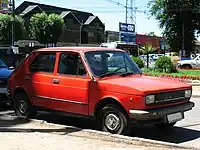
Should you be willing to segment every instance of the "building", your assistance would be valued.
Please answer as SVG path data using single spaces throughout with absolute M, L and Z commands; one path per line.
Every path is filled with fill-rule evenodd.
M 0 10 L 7 10 L 8 8 L 9 0 L 0 0 Z
M 163 48 L 163 44 L 162 44 L 164 39 L 162 37 L 152 36 L 145 35 L 141 34 L 136 34 L 136 44 L 139 46 L 143 46 L 147 43 L 151 44 L 152 46 L 156 48 L 158 53 L 163 53 L 164 51 L 160 50 L 165 48 Z M 105 41 L 108 42 L 119 41 L 119 32 L 113 31 L 106 31 L 105 34 Z
M 17 15 L 19 15 L 24 18 L 25 22 L 25 25 L 28 26 L 29 24 L 29 19 L 35 14 L 44 12 L 48 14 L 55 13 L 59 15 L 63 18 L 65 23 L 65 27 L 63 32 L 58 42 L 58 46 L 65 46 L 71 44 L 72 44 L 76 45 L 80 43 L 83 44 L 99 44 L 103 42 L 104 38 L 105 26 L 98 17 L 99 16 L 94 16 L 92 13 L 79 11 L 75 10 L 47 5 L 33 2 L 25 1 L 15 9 Z M 28 33 L 26 33 L 25 39 L 23 39 L 24 42 L 29 39 Z

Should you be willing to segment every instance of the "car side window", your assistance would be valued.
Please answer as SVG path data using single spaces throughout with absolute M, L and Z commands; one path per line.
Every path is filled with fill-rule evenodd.
M 87 74 L 86 71 L 86 70 L 82 61 L 79 55 L 77 54 L 68 53 L 64 53 L 60 55 L 60 57 L 58 71 L 59 74 L 70 75 L 74 75 L 78 76 L 78 75 L 82 76 Z
M 35 59 L 30 66 L 30 68 L 29 68 L 31 72 L 44 72 L 53 73 L 55 64 L 56 57 L 56 53 L 52 53 L 54 54 L 39 54 Z

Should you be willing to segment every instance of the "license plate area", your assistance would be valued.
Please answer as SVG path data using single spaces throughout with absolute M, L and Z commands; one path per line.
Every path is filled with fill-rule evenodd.
M 178 112 L 176 113 L 175 113 L 167 115 L 167 119 L 168 123 L 172 123 L 182 120 L 184 117 L 182 112 Z

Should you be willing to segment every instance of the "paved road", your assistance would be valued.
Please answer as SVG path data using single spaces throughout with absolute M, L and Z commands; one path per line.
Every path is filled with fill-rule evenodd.
M 133 128 L 133 130 L 131 136 L 136 137 L 161 141 L 178 144 L 178 145 L 182 145 L 195 147 L 200 149 L 200 99 L 194 98 L 193 97 L 192 101 L 195 102 L 195 108 L 191 111 L 186 113 L 185 115 L 185 119 L 177 124 L 175 128 L 169 131 L 160 131 L 156 130 L 156 128 L 150 126 L 140 127 L 142 126 Z M 67 125 L 74 126 L 87 129 L 95 129 L 93 121 L 81 119 L 66 117 L 53 114 L 45 113 L 43 114 L 38 114 L 37 119 L 45 120 L 49 122 Z M 11 112 L 9 111 L 2 111 L 0 114 L 5 114 Z

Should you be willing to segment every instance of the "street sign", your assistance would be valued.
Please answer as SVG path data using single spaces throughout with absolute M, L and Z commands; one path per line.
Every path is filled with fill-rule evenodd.
M 135 25 L 134 24 L 120 23 L 119 24 L 119 31 L 122 32 L 126 32 L 135 33 Z
M 128 43 L 136 43 L 136 39 L 135 26 L 134 24 L 123 23 L 119 23 L 119 31 L 120 41 Z
M 123 41 L 127 43 L 136 43 L 136 34 L 133 34 L 121 32 L 120 34 L 120 38 L 122 42 Z

